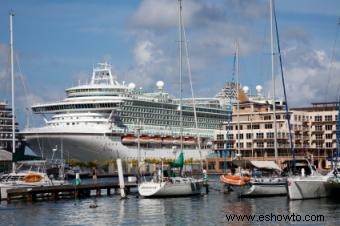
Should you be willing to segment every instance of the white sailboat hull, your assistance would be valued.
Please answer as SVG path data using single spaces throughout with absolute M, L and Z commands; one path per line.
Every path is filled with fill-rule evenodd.
M 177 184 L 175 180 L 172 182 L 167 181 L 163 182 L 144 182 L 139 185 L 138 190 L 139 194 L 144 197 L 161 197 L 182 196 L 186 196 L 197 195 L 201 194 L 201 190 L 203 186 L 203 180 L 191 180 L 187 182 L 182 182 L 178 183 Z
M 245 191 L 244 190 L 241 194 L 241 197 L 257 197 L 270 196 L 274 196 L 287 195 L 287 192 L 286 183 L 282 182 L 280 183 L 255 183 L 250 186 L 250 188 Z
M 327 176 L 311 176 L 307 177 L 297 177 L 289 178 L 288 181 L 288 193 L 290 200 L 309 199 L 328 197 L 329 196 L 329 192 L 327 191 L 326 186 Z

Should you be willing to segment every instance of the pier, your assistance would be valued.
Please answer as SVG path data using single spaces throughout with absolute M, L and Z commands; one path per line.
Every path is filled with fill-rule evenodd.
M 111 195 L 111 191 L 113 188 L 116 193 L 120 187 L 118 182 L 105 182 L 103 183 L 89 184 L 75 185 L 71 184 L 55 186 L 34 187 L 26 188 L 21 188 L 11 189 L 7 190 L 7 202 L 11 202 L 13 200 L 21 199 L 25 199 L 30 202 L 38 200 L 45 199 L 56 200 L 64 198 L 82 198 L 91 196 L 91 191 L 95 191 L 97 197 L 101 196 L 102 190 L 106 190 L 107 197 Z M 136 188 L 138 183 L 125 183 L 125 193 L 129 193 L 131 188 Z

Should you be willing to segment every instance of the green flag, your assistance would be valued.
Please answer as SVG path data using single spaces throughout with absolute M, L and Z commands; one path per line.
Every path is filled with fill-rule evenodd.
M 175 168 L 173 167 L 178 167 L 182 168 L 184 164 L 184 155 L 182 151 L 179 156 L 177 158 L 175 162 L 170 162 L 169 165 L 170 163 L 170 167 Z

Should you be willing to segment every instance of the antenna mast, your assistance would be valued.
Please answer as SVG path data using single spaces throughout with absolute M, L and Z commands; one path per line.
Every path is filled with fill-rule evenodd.
M 273 107 L 273 113 L 274 131 L 274 149 L 276 162 L 278 160 L 278 156 L 277 139 L 277 131 L 276 112 L 276 101 L 275 103 L 276 95 L 275 79 L 274 70 L 274 46 L 273 27 L 273 0 L 270 0 L 270 19 L 271 37 L 271 71 L 272 75 L 273 95 L 272 101 Z
M 15 123 L 15 99 L 14 80 L 14 70 L 13 43 L 13 22 L 14 12 L 12 11 L 10 11 L 10 52 L 11 72 L 11 78 L 12 106 L 12 171 L 15 172 L 16 170 L 16 166 L 14 161 L 15 149 L 16 148 L 15 141 L 15 128 L 16 130 Z

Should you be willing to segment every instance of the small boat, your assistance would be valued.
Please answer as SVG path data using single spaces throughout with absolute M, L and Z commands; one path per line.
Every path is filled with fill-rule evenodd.
M 286 187 L 287 185 L 287 181 L 286 177 L 281 177 L 281 168 L 273 161 L 252 161 L 236 160 L 232 163 L 241 167 L 250 167 L 254 172 L 251 179 L 248 184 L 250 187 L 242 191 L 240 195 L 242 197 L 254 197 L 273 196 L 286 195 L 287 191 Z
M 267 177 L 263 178 L 256 178 L 252 180 L 249 182 L 250 188 L 241 192 L 240 196 L 243 197 L 255 197 L 274 196 L 287 195 L 287 187 L 286 189 L 287 184 L 287 180 L 286 178 L 278 177 L 277 178 L 273 177 Z
M 137 141 L 137 137 L 136 137 L 132 135 L 127 135 L 122 137 L 122 142 L 123 144 L 136 143 Z
M 51 178 L 43 171 L 41 173 L 41 167 L 39 166 L 34 168 L 34 166 L 40 165 L 43 161 L 29 161 L 21 163 L 24 165 L 32 164 L 32 166 L 27 170 L 21 170 L 16 172 L 5 174 L 0 177 L 0 181 L 1 199 L 7 199 L 7 190 L 11 189 L 20 188 L 28 188 L 45 186 L 49 186 L 66 184 L 65 180 L 58 180 Z
M 289 199 L 294 200 L 321 198 L 327 197 L 330 195 L 326 189 L 326 183 L 331 174 L 322 175 L 317 171 L 315 167 L 308 162 L 309 169 L 307 175 L 304 168 L 301 169 L 301 176 L 296 176 L 288 177 L 287 181 L 288 185 L 287 187 Z
M 138 191 L 140 195 L 147 198 L 156 197 L 164 197 L 185 196 L 200 195 L 203 185 L 204 179 L 196 179 L 192 177 L 184 177 L 180 175 L 178 177 L 172 169 L 173 168 L 178 167 L 182 168 L 184 163 L 184 156 L 182 152 L 178 157 L 174 163 L 170 163 L 170 169 L 166 170 L 163 169 L 163 163 L 161 168 L 153 177 L 150 181 L 145 181 L 140 183 L 138 187 Z
M 251 178 L 246 176 L 231 175 L 225 174 L 227 175 L 221 175 L 220 177 L 220 181 L 223 183 L 233 185 L 239 186 L 243 186 L 250 182 Z

